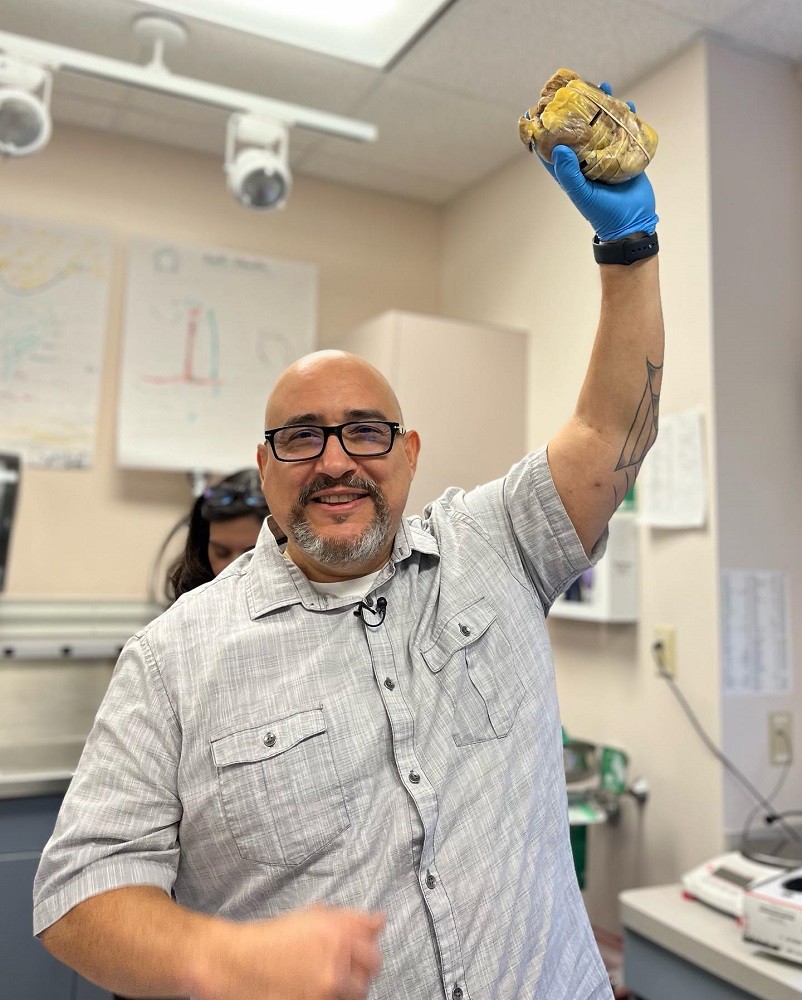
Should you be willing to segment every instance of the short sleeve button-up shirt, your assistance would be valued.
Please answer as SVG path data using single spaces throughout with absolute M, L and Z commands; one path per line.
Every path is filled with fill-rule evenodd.
M 189 908 L 237 920 L 264 919 L 315 901 L 385 911 L 388 923 L 381 940 L 385 966 L 371 988 L 371 1000 L 607 1000 L 611 994 L 576 882 L 570 848 L 557 700 L 544 618 L 554 598 L 601 554 L 604 539 L 588 560 L 558 497 L 543 450 L 526 457 L 503 478 L 468 492 L 450 489 L 418 518 L 402 520 L 389 563 L 375 582 L 370 596 L 387 600 L 383 623 L 372 629 L 355 613 L 355 601 L 318 593 L 298 568 L 283 559 L 266 527 L 256 548 L 202 588 L 188 594 L 131 640 L 121 656 L 36 877 L 34 920 L 37 934 L 86 897 L 127 884 L 156 884 Z

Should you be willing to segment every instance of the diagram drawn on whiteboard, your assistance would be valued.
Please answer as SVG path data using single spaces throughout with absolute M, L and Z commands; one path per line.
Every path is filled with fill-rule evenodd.
M 78 227 L 68 228 L 37 221 L 0 217 L 0 406 L 3 416 L 0 425 L 0 449 L 19 454 L 27 466 L 62 469 L 85 468 L 92 464 L 97 420 L 98 390 L 105 330 L 112 243 L 105 233 Z
M 255 463 L 255 448 L 262 435 L 265 400 L 285 366 L 315 348 L 317 268 L 313 265 L 218 250 L 159 244 L 137 239 L 130 246 L 118 427 L 118 463 L 124 466 L 223 471 Z
M 220 336 L 214 309 L 205 307 L 199 302 L 192 301 L 176 305 L 176 325 L 183 328 L 183 345 L 180 370 L 168 373 L 143 374 L 142 379 L 148 383 L 164 385 L 186 384 L 212 386 L 220 385 Z

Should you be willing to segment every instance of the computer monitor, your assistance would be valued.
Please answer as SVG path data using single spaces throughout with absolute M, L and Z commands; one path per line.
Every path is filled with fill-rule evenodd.
M 4 590 L 7 562 L 12 528 L 20 477 L 20 461 L 17 455 L 6 453 L 0 453 L 0 591 Z

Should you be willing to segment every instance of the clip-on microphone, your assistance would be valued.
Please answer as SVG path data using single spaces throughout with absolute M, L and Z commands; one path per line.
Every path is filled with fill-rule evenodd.
M 361 618 L 367 628 L 376 628 L 383 624 L 386 614 L 387 600 L 383 597 L 379 597 L 375 608 L 371 605 L 361 600 L 354 612 L 354 615 Z M 367 612 L 378 617 L 378 621 L 372 623 L 367 621 L 363 612 Z

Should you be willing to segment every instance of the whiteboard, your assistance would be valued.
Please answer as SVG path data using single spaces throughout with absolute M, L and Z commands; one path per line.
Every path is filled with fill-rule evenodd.
M 111 237 L 100 231 L 0 216 L 0 450 L 20 455 L 27 466 L 59 469 L 88 468 L 93 461 L 102 356 L 105 333 L 112 250 Z
M 291 362 L 315 349 L 316 333 L 317 267 L 310 264 L 248 255 L 232 251 L 136 240 L 130 242 L 118 417 L 117 456 L 119 466 L 224 472 L 255 464 L 256 445 L 263 440 L 265 402 L 279 376 Z

